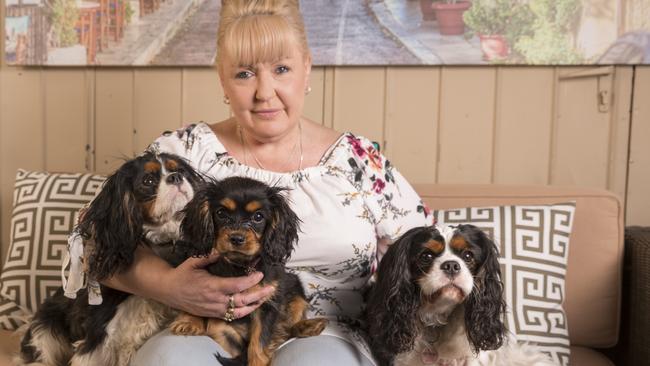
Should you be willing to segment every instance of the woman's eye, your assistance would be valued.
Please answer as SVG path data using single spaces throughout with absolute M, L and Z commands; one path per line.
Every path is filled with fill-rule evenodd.
M 258 212 L 257 212 L 253 214 L 252 219 L 255 223 L 259 223 L 263 221 L 264 219 L 264 215 L 262 213 Z
M 282 74 L 290 71 L 289 67 L 285 66 L 278 66 L 276 69 L 276 73 L 278 74 Z
M 143 184 L 146 186 L 152 186 L 155 184 L 155 180 L 153 176 L 149 175 L 146 175 L 143 179 Z
M 473 252 L 467 250 L 462 253 L 462 259 L 467 262 L 473 260 L 474 256 Z
M 249 71 L 239 71 L 235 76 L 236 79 L 247 79 L 253 76 L 253 73 Z

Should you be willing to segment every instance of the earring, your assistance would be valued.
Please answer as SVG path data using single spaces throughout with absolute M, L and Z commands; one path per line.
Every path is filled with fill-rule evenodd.
M 307 94 L 311 93 L 312 89 L 311 86 L 308 86 L 305 91 L 305 95 L 309 95 Z
M 229 105 L 230 103 L 230 99 L 228 97 L 224 95 L 223 99 L 223 103 Z

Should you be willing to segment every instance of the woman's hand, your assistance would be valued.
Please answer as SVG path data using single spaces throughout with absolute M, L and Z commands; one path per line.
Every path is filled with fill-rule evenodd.
M 255 272 L 245 277 L 221 277 L 215 276 L 206 271 L 205 267 L 212 263 L 218 258 L 218 254 L 213 254 L 206 258 L 189 258 L 179 266 L 168 272 L 163 279 L 167 289 L 165 299 L 159 299 L 170 306 L 197 316 L 223 318 L 229 305 L 229 298 L 232 294 L 235 306 L 234 317 L 241 318 L 252 312 L 276 291 L 273 286 L 263 286 L 259 283 L 263 277 L 262 272 Z
M 153 299 L 172 307 L 198 316 L 224 318 L 229 304 L 229 296 L 233 296 L 235 308 L 234 313 L 235 318 L 240 318 L 252 312 L 274 293 L 274 286 L 262 286 L 260 282 L 264 276 L 260 273 L 256 272 L 248 276 L 240 277 L 217 277 L 206 271 L 205 267 L 217 259 L 218 255 L 214 254 L 206 258 L 189 258 L 176 268 L 171 267 L 168 263 L 154 253 L 148 248 L 140 247 L 136 250 L 134 263 L 125 271 L 116 275 L 103 282 L 108 286 L 126 292 Z

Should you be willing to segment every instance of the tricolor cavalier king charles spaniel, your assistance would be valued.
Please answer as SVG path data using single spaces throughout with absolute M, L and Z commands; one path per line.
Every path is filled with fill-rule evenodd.
M 274 294 L 249 315 L 239 319 L 203 318 L 182 312 L 170 326 L 173 333 L 180 335 L 208 335 L 216 341 L 230 354 L 231 358 L 215 355 L 222 365 L 249 365 L 256 366 L 269 365 L 277 348 L 291 337 L 305 337 L 319 335 L 328 323 L 324 318 L 306 319 L 308 305 L 301 282 L 296 275 L 286 271 L 285 265 L 298 239 L 299 220 L 283 194 L 284 189 L 270 186 L 253 179 L 241 177 L 231 177 L 220 181 L 209 182 L 195 196 L 187 206 L 181 228 L 185 240 L 191 245 L 195 245 L 194 253 L 206 255 L 215 250 L 220 255 L 216 262 L 206 267 L 210 273 L 223 277 L 245 276 L 253 271 L 263 272 L 265 278 L 256 286 L 272 285 L 276 288 Z
M 181 211 L 192 198 L 203 180 L 182 158 L 172 155 L 147 152 L 125 163 L 107 179 L 101 191 L 85 211 L 81 213 L 77 229 L 83 240 L 83 263 L 86 268 L 87 279 L 102 281 L 126 269 L 133 263 L 135 250 L 140 245 L 146 245 L 174 265 L 185 259 L 172 250 L 179 237 Z M 86 365 L 99 366 L 128 365 L 135 351 L 152 335 L 163 327 L 173 316 L 170 309 L 156 302 L 122 292 L 102 285 L 100 289 L 103 300 L 100 305 L 89 305 L 88 289 L 82 289 L 74 300 L 65 296 L 62 288 L 46 300 L 35 314 L 22 341 L 18 364 L 37 362 L 49 366 Z
M 367 314 L 373 352 L 381 365 L 410 366 L 432 365 L 445 366 L 502 365 L 540 366 L 553 365 L 546 355 L 527 345 L 517 345 L 514 340 L 509 341 L 503 318 L 506 307 L 504 299 L 496 246 L 481 230 L 472 225 L 414 228 L 407 232 L 390 247 L 381 261 L 368 303 Z

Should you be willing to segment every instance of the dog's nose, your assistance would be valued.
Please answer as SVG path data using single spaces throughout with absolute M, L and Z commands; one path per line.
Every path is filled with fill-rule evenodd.
M 232 244 L 236 246 L 238 246 L 244 244 L 245 240 L 245 236 L 242 234 L 238 233 L 234 233 L 229 235 L 229 239 Z
M 449 276 L 454 276 L 459 273 L 461 268 L 459 263 L 456 261 L 450 260 L 452 261 L 445 261 L 441 266 L 442 271 Z
M 183 180 L 183 178 L 181 174 L 177 173 L 171 173 L 171 174 L 167 176 L 166 181 L 169 184 L 175 185 L 179 185 L 182 184 Z

